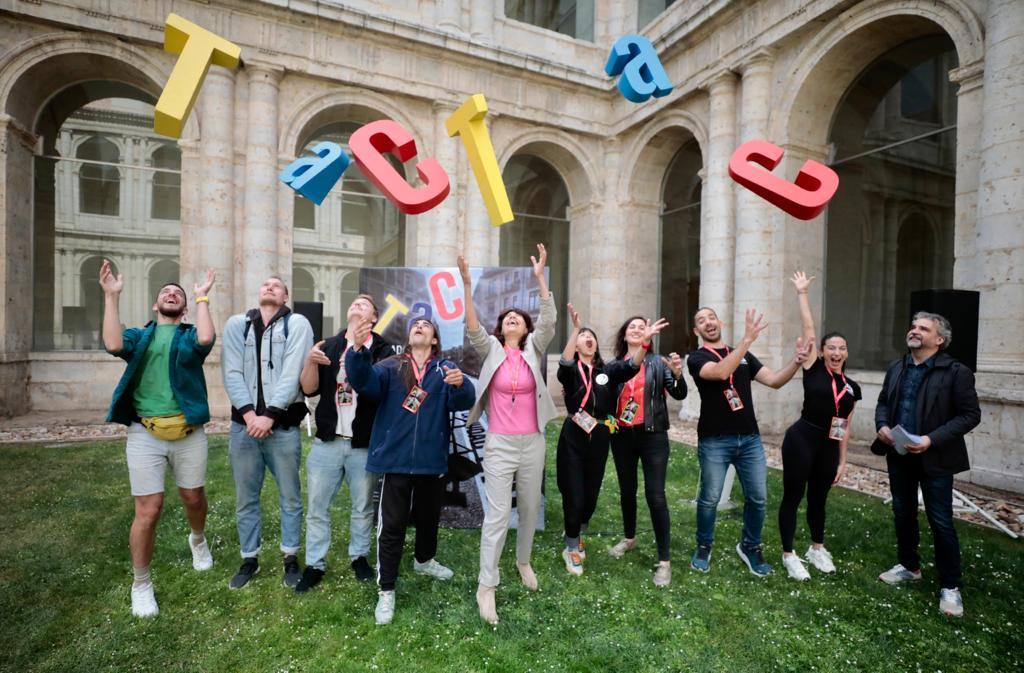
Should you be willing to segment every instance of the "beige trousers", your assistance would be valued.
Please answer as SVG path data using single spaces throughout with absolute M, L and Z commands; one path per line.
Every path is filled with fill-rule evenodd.
M 545 459 L 545 437 L 543 433 L 520 435 L 489 434 L 484 444 L 483 471 L 485 482 L 486 512 L 481 532 L 479 584 L 495 588 L 499 583 L 499 562 L 509 526 L 512 506 L 512 484 L 515 479 L 518 517 L 517 536 L 517 563 L 529 564 L 540 505 Z

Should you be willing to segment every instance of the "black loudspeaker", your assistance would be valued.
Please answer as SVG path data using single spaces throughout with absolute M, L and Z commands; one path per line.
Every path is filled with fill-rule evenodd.
M 943 289 L 912 291 L 910 302 L 911 308 L 908 325 L 914 314 L 920 311 L 936 313 L 945 317 L 950 322 L 952 330 L 952 341 L 946 351 L 953 357 L 976 372 L 980 293 L 975 291 Z
M 294 312 L 304 316 L 312 326 L 314 344 L 323 339 L 323 302 L 294 301 Z

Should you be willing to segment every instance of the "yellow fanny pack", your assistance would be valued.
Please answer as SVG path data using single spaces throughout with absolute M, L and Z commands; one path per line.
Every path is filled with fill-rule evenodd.
M 162 417 L 148 417 L 139 419 L 144 428 L 155 437 L 162 440 L 173 441 L 179 440 L 193 433 L 198 426 L 188 424 L 183 413 L 178 415 Z

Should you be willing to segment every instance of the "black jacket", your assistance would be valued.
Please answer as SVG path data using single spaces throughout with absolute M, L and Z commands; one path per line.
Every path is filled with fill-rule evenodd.
M 975 386 L 975 378 L 970 369 L 941 350 L 936 356 L 933 366 L 925 375 L 918 392 L 916 409 L 918 434 L 927 435 L 931 441 L 931 447 L 920 455 L 925 473 L 931 476 L 942 476 L 959 473 L 970 468 L 964 435 L 980 424 L 980 408 Z M 894 427 L 894 416 L 898 407 L 898 397 L 906 365 L 906 357 L 889 364 L 875 410 L 876 431 L 885 426 Z M 877 438 L 871 446 L 872 452 L 880 456 L 890 453 L 895 457 L 903 458 L 892 448 Z
M 644 395 L 644 431 L 667 431 L 669 427 L 668 411 L 664 391 L 678 400 L 683 400 L 687 394 L 687 385 L 682 375 L 676 380 L 661 356 L 653 353 L 648 353 L 644 358 L 645 370 Z M 621 384 L 617 387 L 615 405 L 619 397 L 625 384 Z M 609 367 L 616 363 L 608 363 L 606 367 L 606 372 Z M 630 367 L 633 365 L 627 362 Z
M 322 348 L 323 352 L 331 361 L 331 365 L 322 365 L 318 366 L 319 384 L 319 400 L 315 411 L 316 437 L 326 442 L 333 441 L 336 437 L 336 430 L 338 419 L 335 397 L 337 381 L 341 358 L 345 351 L 347 343 L 344 328 L 337 335 L 326 340 Z M 359 396 L 357 403 L 356 412 L 352 428 L 353 432 L 352 443 L 353 448 L 365 448 L 369 446 L 372 427 L 377 409 L 378 403 L 368 397 Z M 395 349 L 376 333 L 372 333 L 372 343 L 370 347 L 371 361 L 375 363 L 395 354 Z

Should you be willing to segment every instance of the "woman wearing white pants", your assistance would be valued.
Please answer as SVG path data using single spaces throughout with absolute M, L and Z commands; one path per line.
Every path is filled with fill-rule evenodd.
M 481 534 L 480 567 L 477 601 L 481 617 L 490 624 L 497 624 L 495 590 L 499 582 L 498 564 L 508 528 L 512 505 L 512 485 L 515 480 L 518 515 L 517 540 L 517 567 L 523 583 L 530 591 L 539 588 L 530 563 L 534 535 L 540 504 L 545 455 L 545 426 L 557 413 L 540 369 L 540 363 L 554 334 L 557 312 L 544 275 L 547 254 L 543 245 L 538 245 L 538 258 L 531 257 L 533 272 L 540 286 L 540 316 L 535 328 L 527 312 L 513 308 L 503 311 L 492 334 L 488 334 L 479 323 L 473 302 L 469 266 L 461 255 L 457 261 L 464 284 L 467 332 L 472 346 L 483 360 L 477 388 L 479 395 L 467 422 L 474 423 L 485 410 L 488 416 L 488 432 L 484 450 L 483 466 L 487 506 Z

